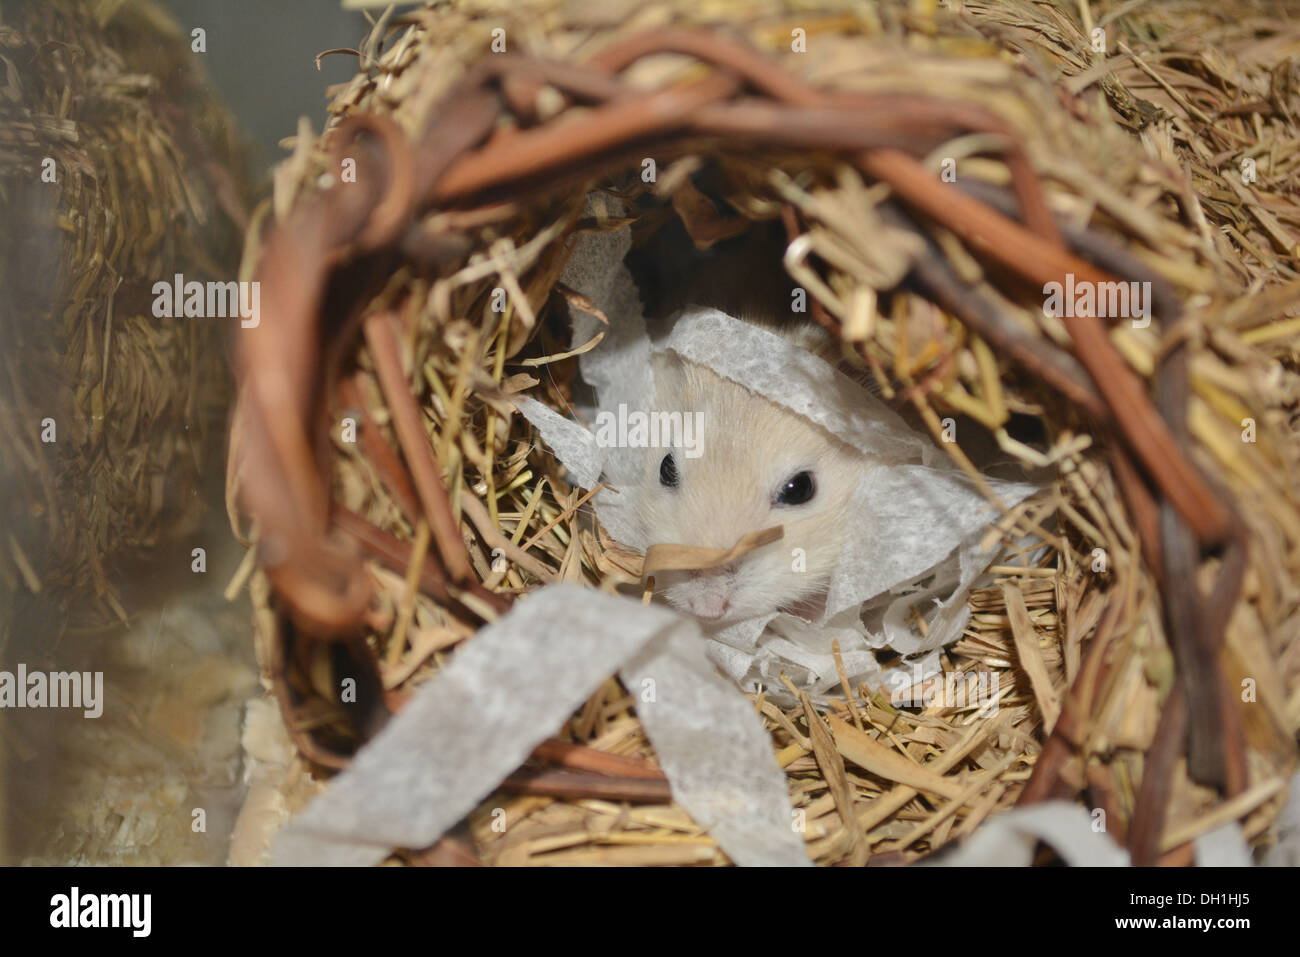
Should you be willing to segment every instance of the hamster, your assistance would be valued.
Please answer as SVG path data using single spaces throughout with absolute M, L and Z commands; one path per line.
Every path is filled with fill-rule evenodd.
M 638 517 L 647 541 L 727 550 L 746 534 L 782 525 L 784 537 L 747 553 L 731 564 L 703 570 L 659 572 L 655 591 L 671 605 L 715 626 L 781 610 L 813 619 L 823 609 L 832 574 L 847 544 L 845 515 L 865 463 L 863 454 L 802 416 L 669 350 L 655 354 L 651 362 L 656 388 L 655 408 L 666 412 L 699 413 L 701 440 L 696 458 L 679 449 L 648 449 L 633 492 Z M 826 359 L 837 344 L 829 334 L 811 322 L 782 325 L 755 323 Z

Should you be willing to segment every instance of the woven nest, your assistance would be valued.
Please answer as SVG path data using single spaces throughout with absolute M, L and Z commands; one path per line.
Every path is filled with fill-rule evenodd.
M 154 283 L 180 273 L 192 280 L 216 279 L 233 272 L 243 228 L 241 153 L 228 115 L 203 88 L 185 37 L 169 17 L 148 2 L 90 3 L 43 0 L 5 3 L 0 26 L 0 212 L 6 225 L 0 236 L 0 334 L 0 420 L 7 452 L 0 461 L 5 537 L 0 544 L 0 589 L 21 604 L 59 596 L 68 600 L 58 615 L 82 626 L 128 615 L 119 600 L 115 563 L 198 526 L 202 478 L 219 454 L 229 390 L 219 321 L 154 318 Z M 33 627 L 45 627 L 51 611 L 34 611 Z
M 249 252 L 267 283 L 262 331 L 241 341 L 242 408 L 233 440 L 244 464 L 228 487 L 246 540 L 261 537 L 264 571 L 252 573 L 260 655 L 304 758 L 334 768 L 485 623 L 536 586 L 560 580 L 608 590 L 637 585 L 636 561 L 583 519 L 590 492 L 573 488 L 509 399 L 524 391 L 565 412 L 577 385 L 566 319 L 576 295 L 557 281 L 579 231 L 631 229 L 641 251 L 672 228 L 717 251 L 777 229 L 787 272 L 865 375 L 938 440 L 947 417 L 972 424 L 942 446 L 974 476 L 962 436 L 983 437 L 1028 467 L 1051 466 L 1054 483 L 998 523 L 1011 555 L 970 598 L 970 625 L 943 658 L 948 672 L 994 671 L 1003 693 L 992 716 L 973 707 L 896 707 L 877 689 L 848 686 L 830 708 L 903 758 L 953 780 L 952 796 L 918 793 L 890 769 L 840 752 L 814 709 L 758 702 L 816 862 L 910 861 L 950 844 L 1009 807 L 1062 796 L 1106 812 L 1108 832 L 1140 862 L 1190 862 L 1194 837 L 1235 819 L 1251 842 L 1264 843 L 1294 768 L 1300 713 L 1300 515 L 1296 503 L 1298 352 L 1295 160 L 1297 32 L 1266 4 L 969 2 L 958 12 L 910 2 L 444 5 L 380 19 L 358 53 L 362 72 L 335 91 L 323 136 L 300 135 L 276 179 L 276 222 Z M 568 766 L 583 783 L 548 787 L 545 769 L 515 775 L 470 818 L 452 849 L 494 863 L 720 863 L 726 858 L 652 778 L 631 789 L 608 754 L 654 763 L 629 694 L 612 677 L 539 751 L 536 763 Z M 1152 283 L 1156 314 L 1150 325 L 1044 315 L 1042 284 L 1065 273 Z M 337 703 L 338 677 L 367 674 L 358 705 Z M 498 834 L 488 809 L 505 807 L 512 827 Z M 337 182 L 342 158 L 356 160 L 356 182 Z M 943 182 L 944 161 L 956 159 L 957 184 Z M 1026 566 L 1028 539 L 1046 556 Z

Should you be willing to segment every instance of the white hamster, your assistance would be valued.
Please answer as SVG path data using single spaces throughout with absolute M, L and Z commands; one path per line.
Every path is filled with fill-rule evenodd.
M 700 414 L 702 441 L 696 458 L 679 449 L 648 449 L 638 484 L 631 490 L 647 541 L 727 550 L 746 534 L 781 525 L 785 535 L 726 565 L 704 570 L 657 573 L 656 591 L 672 605 L 708 623 L 723 624 L 780 610 L 814 618 L 823 606 L 832 573 L 846 546 L 845 514 L 865 463 L 863 454 L 805 418 L 704 367 L 665 350 L 652 358 L 657 410 Z M 755 322 L 813 353 L 828 357 L 836 344 L 830 335 L 811 322 L 779 325 Z

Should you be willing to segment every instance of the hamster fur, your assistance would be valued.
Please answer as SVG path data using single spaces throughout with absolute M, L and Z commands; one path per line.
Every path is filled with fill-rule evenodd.
M 648 449 L 636 489 L 637 512 L 647 541 L 727 549 L 745 534 L 780 525 L 785 536 L 724 566 L 698 571 L 660 572 L 655 590 L 672 605 L 708 623 L 723 624 L 780 610 L 813 618 L 822 607 L 833 572 L 846 546 L 844 517 L 865 462 L 861 453 L 810 421 L 707 368 L 665 350 L 652 358 L 657 410 L 701 414 L 700 457 L 689 458 L 682 449 Z M 834 340 L 814 324 L 797 323 L 785 326 L 755 323 L 810 351 L 829 357 Z

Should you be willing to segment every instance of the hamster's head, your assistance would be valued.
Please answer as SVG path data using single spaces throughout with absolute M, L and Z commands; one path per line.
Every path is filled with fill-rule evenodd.
M 729 549 L 744 535 L 780 525 L 784 537 L 747 553 L 730 564 L 702 570 L 658 572 L 656 589 L 670 604 L 707 622 L 726 623 L 781 610 L 812 618 L 818 613 L 846 544 L 846 513 L 864 465 L 863 455 L 805 418 L 704 367 L 665 351 L 652 359 L 656 388 L 656 412 L 683 415 L 682 447 L 647 448 L 638 484 L 631 489 L 646 542 Z

